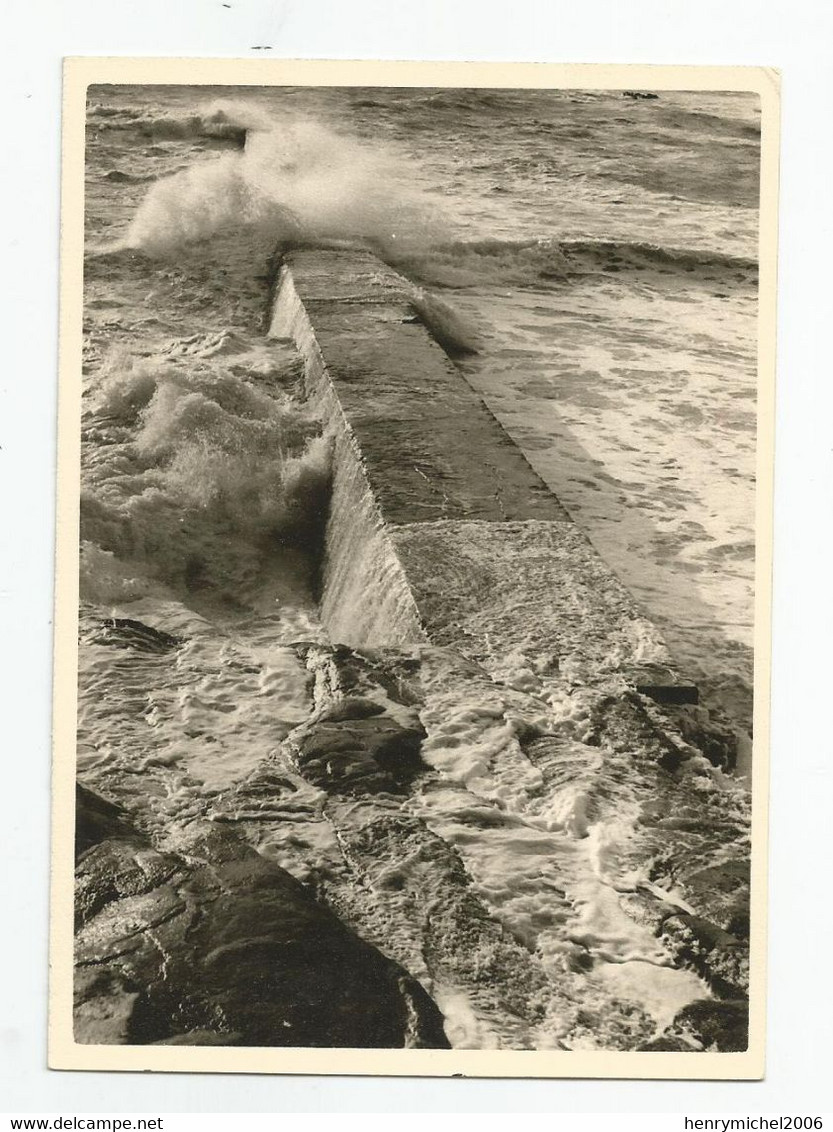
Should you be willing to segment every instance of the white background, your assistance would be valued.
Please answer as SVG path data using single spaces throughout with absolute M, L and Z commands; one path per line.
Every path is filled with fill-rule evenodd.
M 115 0 L 21 0 L 6 7 L 3 22 L 3 134 L 0 254 L 4 294 L 0 346 L 0 486 L 3 505 L 0 587 L 3 765 L 0 822 L 4 837 L 2 967 L 6 992 L 0 1018 L 0 1111 L 86 1113 L 355 1111 L 805 1113 L 831 1109 L 831 836 L 831 610 L 833 411 L 830 350 L 831 300 L 830 142 L 833 16 L 826 0 L 777 3 L 758 0 L 515 0 L 410 0 L 227 0 Z M 68 55 L 204 55 L 263 58 L 254 45 L 272 45 L 271 57 L 735 64 L 769 65 L 782 69 L 783 89 L 772 764 L 768 1074 L 762 1083 L 538 1081 L 447 1081 L 60 1073 L 45 1069 L 49 814 L 50 677 L 57 331 L 61 56 Z

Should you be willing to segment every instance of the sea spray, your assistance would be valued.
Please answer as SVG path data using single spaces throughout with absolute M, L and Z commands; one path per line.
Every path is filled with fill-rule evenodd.
M 133 219 L 124 244 L 154 256 L 164 256 L 184 246 L 245 232 L 268 246 L 317 245 L 334 241 L 362 241 L 377 250 L 383 259 L 395 263 L 404 256 L 418 263 L 448 235 L 440 208 L 425 192 L 414 188 L 414 172 L 405 156 L 344 136 L 311 119 L 275 119 L 256 106 L 240 102 L 213 103 L 202 115 L 170 120 L 183 129 L 214 136 L 238 128 L 245 136 L 245 149 L 203 160 L 151 184 Z M 414 285 L 413 308 L 443 348 L 453 355 L 477 353 L 480 338 L 472 321 L 427 289 Z
M 218 233 L 254 229 L 274 243 L 290 239 L 373 238 L 392 243 L 423 239 L 440 226 L 439 212 L 428 194 L 413 187 L 415 176 L 408 159 L 377 146 L 365 145 L 309 119 L 269 119 L 258 108 L 235 104 L 207 115 L 219 128 L 244 130 L 246 140 L 243 152 L 226 153 L 202 160 L 151 185 L 127 233 L 127 245 L 157 255 Z
M 83 433 L 89 453 L 82 491 L 82 585 L 91 599 L 116 582 L 115 558 L 130 562 L 132 570 L 180 591 L 239 591 L 237 598 L 255 583 L 262 558 L 282 550 L 317 556 L 326 513 L 329 478 L 329 444 L 312 412 L 275 386 L 264 388 L 246 375 L 246 344 L 238 342 L 238 352 L 199 358 L 177 356 L 182 344 L 174 344 L 166 355 L 136 360 L 118 352 L 100 377 L 93 409 L 88 413 Z M 291 380 L 296 372 L 291 364 L 283 376 Z

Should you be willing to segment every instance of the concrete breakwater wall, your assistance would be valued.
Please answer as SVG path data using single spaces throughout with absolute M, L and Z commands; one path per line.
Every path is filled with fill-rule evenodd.
M 630 1048 L 688 1048 L 745 1049 L 749 895 L 746 796 L 721 773 L 734 765 L 734 737 L 726 722 L 698 703 L 697 688 L 678 674 L 660 635 L 420 320 L 413 286 L 365 250 L 292 251 L 283 261 L 276 287 L 270 335 L 293 340 L 304 360 L 307 394 L 318 407 L 334 442 L 334 485 L 325 543 L 321 613 L 332 640 L 359 650 L 421 648 L 419 714 L 424 732 L 422 755 L 431 770 L 410 802 L 427 830 L 455 848 L 491 918 L 505 925 L 550 990 L 543 1024 L 527 1002 L 517 1035 L 502 1018 L 500 1043 L 580 1042 L 582 1009 L 596 1009 L 602 1029 L 592 1041 Z M 421 968 L 420 949 L 408 951 L 386 919 L 381 927 L 334 890 L 328 898 L 349 920 L 423 976 L 448 1016 L 444 984 L 462 987 L 480 1026 L 495 1020 L 476 975 Z M 639 1003 L 653 1019 L 656 1046 L 632 1032 L 620 1000 Z M 398 833 L 381 856 L 398 876 L 404 868 Z M 495 985 L 505 991 L 516 959 L 498 966 Z M 373 812 L 367 829 L 389 820 Z M 574 1021 L 554 1024 L 551 1013 Z
M 424 305 L 410 284 L 365 252 L 343 248 L 292 253 L 283 265 L 273 305 L 272 334 L 291 339 L 303 359 L 307 405 L 298 396 L 296 351 L 254 338 L 244 354 L 222 354 L 223 379 L 239 392 L 290 398 L 294 413 L 320 419 L 333 444 L 333 472 L 320 589 L 321 635 L 313 610 L 276 600 L 274 544 L 257 540 L 259 575 L 245 540 L 208 530 L 246 569 L 227 578 L 225 556 L 211 591 L 180 581 L 179 600 L 142 598 L 83 612 L 78 808 L 76 1038 L 83 1043 L 559 1050 L 730 1051 L 746 1048 L 748 932 L 748 799 L 731 775 L 732 737 L 675 675 L 661 639 L 420 320 Z M 211 289 L 203 316 L 206 348 L 214 351 L 220 318 Z M 120 425 L 126 446 L 142 423 L 133 415 Z M 181 371 L 195 380 L 206 360 L 198 353 Z
M 584 680 L 616 671 L 632 686 L 664 701 L 695 702 L 697 690 L 674 673 L 664 642 L 561 505 L 415 313 L 413 286 L 366 250 L 332 249 L 293 252 L 281 266 L 269 334 L 293 339 L 305 362 L 307 391 L 322 410 L 335 444 L 334 489 L 326 542 L 322 613 L 332 638 L 356 646 L 404 645 L 423 640 L 454 645 L 490 669 L 509 654 L 540 671 L 565 670 Z

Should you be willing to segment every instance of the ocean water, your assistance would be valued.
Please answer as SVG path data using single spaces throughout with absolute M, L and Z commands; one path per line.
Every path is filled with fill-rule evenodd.
M 544 700 L 478 683 L 440 651 L 424 656 L 426 760 L 443 782 L 407 800 L 403 809 L 458 852 L 488 913 L 537 956 L 551 984 L 535 1025 L 514 1023 L 480 1002 L 462 979 L 430 982 L 405 903 L 380 925 L 345 878 L 344 847 L 367 818 L 361 805 L 325 803 L 284 754 L 282 743 L 316 706 L 309 649 L 330 647 L 317 615 L 319 558 L 330 479 L 331 437 L 304 399 L 300 364 L 292 348 L 264 339 L 272 254 L 277 243 L 364 242 L 404 274 L 465 352 L 460 369 L 666 638 L 679 663 L 744 734 L 751 718 L 756 404 L 758 108 L 752 95 L 676 92 L 635 99 L 622 92 L 100 87 L 90 89 L 87 134 L 79 770 L 86 783 L 132 806 L 159 844 L 176 846 L 177 830 L 210 812 L 225 814 L 229 796 L 268 759 L 292 790 L 271 800 L 258 847 L 301 879 L 316 884 L 345 917 L 424 980 L 443 1007 L 454 1044 L 630 1049 L 661 1031 L 678 1007 L 709 993 L 697 974 L 672 966 L 651 928 L 626 913 L 622 896 L 645 888 L 652 851 L 638 817 L 652 786 L 624 758 L 600 759 L 585 741 L 590 710 L 557 688 Z M 699 796 L 741 825 L 746 803 L 737 782 L 698 767 Z M 378 847 L 362 878 L 406 876 L 415 889 L 433 879 Z M 520 740 L 528 731 L 559 740 L 552 774 L 534 768 Z
M 308 239 L 365 237 L 412 279 L 446 298 L 465 319 L 480 351 L 463 365 L 466 376 L 665 635 L 683 666 L 747 725 L 751 715 L 753 613 L 759 111 L 756 97 L 739 93 L 665 92 L 657 99 L 635 99 L 618 92 L 435 91 L 339 89 L 233 90 L 186 88 L 105 88 L 91 92 L 88 239 L 127 240 L 154 255 L 244 228 L 267 241 L 287 235 Z M 255 131 L 245 156 L 235 149 L 242 127 Z

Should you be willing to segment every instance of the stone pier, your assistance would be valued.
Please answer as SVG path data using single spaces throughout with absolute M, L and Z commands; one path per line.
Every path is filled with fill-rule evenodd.
M 293 340 L 304 358 L 307 392 L 322 411 L 335 445 L 334 494 L 326 541 L 322 613 L 332 637 L 352 645 L 402 645 L 425 639 L 437 644 L 453 644 L 491 669 L 508 655 L 539 669 L 568 671 L 583 681 L 618 672 L 634 687 L 660 700 L 695 702 L 697 689 L 674 674 L 664 641 L 529 463 L 418 316 L 414 287 L 368 251 L 340 248 L 292 252 L 285 257 L 276 288 L 270 335 Z

